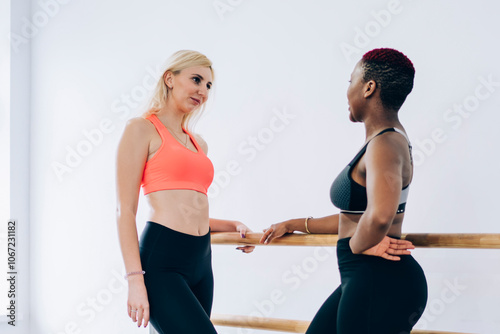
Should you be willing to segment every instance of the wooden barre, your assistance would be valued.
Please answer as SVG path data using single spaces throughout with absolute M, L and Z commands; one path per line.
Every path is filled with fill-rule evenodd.
M 465 248 L 488 249 L 500 249 L 500 234 L 437 234 L 428 233 L 422 234 L 412 233 L 410 234 L 403 234 L 401 238 L 411 241 L 415 247 L 449 248 Z M 315 234 L 293 233 L 274 240 L 267 246 L 336 246 L 338 238 L 337 234 Z M 228 245 L 264 245 L 259 243 L 263 233 L 249 232 L 246 234 L 246 238 L 241 238 L 238 232 L 211 232 L 211 244 Z
M 311 321 L 293 320 L 271 318 L 267 318 L 248 316 L 235 315 L 217 314 L 212 314 L 211 319 L 212 323 L 217 326 L 235 327 L 242 328 L 248 328 L 262 330 L 268 330 L 292 333 L 305 333 Z M 413 330 L 410 334 L 464 334 L 466 333 L 447 332 L 428 330 Z
M 309 321 L 291 320 L 271 318 L 267 318 L 248 316 L 218 314 L 211 314 L 211 320 L 214 325 L 219 326 L 246 328 L 277 331 L 293 333 L 305 333 L 310 323 Z

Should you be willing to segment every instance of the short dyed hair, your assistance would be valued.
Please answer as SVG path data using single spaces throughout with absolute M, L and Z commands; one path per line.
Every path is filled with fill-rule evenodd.
M 366 83 L 371 80 L 375 81 L 380 89 L 380 96 L 383 106 L 396 111 L 400 109 L 407 96 L 412 90 L 415 73 L 415 69 L 412 62 L 402 53 L 396 50 L 388 48 L 378 48 L 370 51 L 364 54 L 362 58 L 361 64 L 363 72 L 363 79 Z

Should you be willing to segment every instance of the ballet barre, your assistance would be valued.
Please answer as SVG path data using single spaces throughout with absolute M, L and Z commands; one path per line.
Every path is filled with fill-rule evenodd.
M 246 234 L 246 238 L 241 238 L 238 232 L 211 232 L 211 243 L 219 245 L 243 245 L 266 246 L 336 246 L 338 239 L 338 235 L 330 234 L 315 234 L 293 233 L 285 235 L 280 238 L 273 240 L 271 244 L 266 245 L 259 243 L 263 233 L 250 232 Z M 500 249 L 500 234 L 472 234 L 458 233 L 452 234 L 430 233 L 421 234 L 419 233 L 411 233 L 407 234 L 402 234 L 401 238 L 412 242 L 415 247 L 442 248 L 461 248 L 484 249 Z M 292 333 L 305 333 L 311 321 L 270 318 L 221 314 L 214 314 L 210 317 L 214 325 L 221 326 L 267 330 Z M 428 330 L 413 330 L 411 334 L 466 334 L 464 333 L 448 332 Z
M 248 232 L 245 238 L 241 238 L 239 233 L 235 232 L 211 232 L 211 243 L 219 245 L 241 245 L 268 246 L 336 246 L 338 239 L 338 235 L 330 234 L 316 234 L 294 233 L 288 234 L 273 240 L 271 244 L 265 245 L 259 242 L 264 233 Z M 477 234 L 456 233 L 452 234 L 434 233 L 410 233 L 406 234 L 402 234 L 401 238 L 412 242 L 415 247 L 430 248 L 457 248 L 480 249 L 500 249 L 500 234 Z M 221 314 L 212 314 L 211 319 L 214 325 L 221 326 L 267 330 L 292 333 L 305 333 L 311 321 L 269 318 Z M 429 330 L 413 330 L 411 334 L 465 334 L 467 333 L 448 332 Z M 150 333 L 155 334 L 156 332 L 150 325 Z
M 305 333 L 311 321 L 294 320 L 271 318 L 235 315 L 219 314 L 212 314 L 211 319 L 212 323 L 217 326 L 235 327 L 284 332 L 293 333 Z M 428 330 L 413 330 L 410 334 L 467 334 L 465 333 L 448 332 Z
M 293 233 L 285 235 L 280 238 L 273 240 L 271 244 L 265 245 L 259 243 L 263 233 L 248 232 L 245 238 L 241 238 L 238 232 L 211 232 L 211 243 L 221 245 L 236 245 L 285 246 L 336 246 L 339 235 L 329 234 L 315 234 Z M 421 234 L 417 233 L 411 233 L 407 234 L 402 234 L 401 238 L 412 242 L 415 247 L 442 248 L 465 248 L 488 249 L 500 249 L 500 234 L 470 234 L 458 233 L 452 234 L 430 233 Z

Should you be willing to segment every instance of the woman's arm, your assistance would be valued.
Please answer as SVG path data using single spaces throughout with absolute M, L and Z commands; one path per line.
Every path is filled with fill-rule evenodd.
M 367 209 L 360 218 L 356 231 L 350 241 L 350 246 L 353 253 L 358 254 L 363 252 L 379 244 L 386 236 L 396 215 L 402 188 L 402 175 L 404 163 L 403 147 L 407 150 L 407 144 L 400 143 L 389 135 L 374 138 L 368 147 L 364 157 L 366 168 L 366 185 L 368 202 Z
M 237 231 L 237 227 L 241 225 L 246 226 L 240 222 L 232 220 L 224 220 L 220 219 L 210 218 L 209 220 L 209 224 L 212 232 L 235 232 Z M 244 235 L 241 236 L 244 237 Z
M 144 119 L 135 118 L 129 121 L 126 126 L 118 147 L 116 165 L 117 207 L 117 226 L 120 245 L 125 267 L 127 273 L 131 272 L 142 271 L 139 252 L 138 237 L 136 223 L 136 217 L 142 174 L 148 154 L 149 139 L 143 134 L 147 133 L 147 125 Z M 128 277 L 129 292 L 128 305 L 128 311 L 133 320 L 138 322 L 139 328 L 144 319 L 144 327 L 146 327 L 149 320 L 149 305 L 144 280 L 142 275 L 133 275 Z M 140 310 L 136 313 L 131 313 L 131 310 Z
M 306 218 L 300 218 L 298 219 L 293 219 L 272 225 L 267 229 L 264 230 L 264 234 L 261 239 L 260 243 L 268 244 L 273 240 L 282 236 L 287 233 L 292 233 L 296 231 L 307 233 L 305 224 Z M 310 233 L 319 234 L 338 234 L 339 218 L 339 214 L 319 218 L 309 218 L 307 221 L 307 228 Z
M 211 232 L 239 232 L 241 237 L 245 238 L 247 232 L 253 232 L 246 225 L 238 221 L 230 220 L 226 220 L 210 218 L 209 221 Z M 240 246 L 235 249 L 240 250 L 245 253 L 249 253 L 254 250 L 255 246 Z

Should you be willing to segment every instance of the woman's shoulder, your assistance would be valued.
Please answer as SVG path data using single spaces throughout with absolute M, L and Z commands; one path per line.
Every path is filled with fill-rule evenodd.
M 371 140 L 367 148 L 366 155 L 369 156 L 382 158 L 387 158 L 391 157 L 396 158 L 400 158 L 407 155 L 409 143 L 405 134 L 401 131 L 388 131 L 383 133 L 383 135 L 378 135 Z
M 150 121 L 143 117 L 136 117 L 129 119 L 126 123 L 124 133 L 133 136 L 144 137 L 145 135 L 153 133 L 154 129 L 155 129 L 153 124 Z
M 400 145 L 401 143 L 406 144 L 409 142 L 408 136 L 407 136 L 406 132 L 400 129 L 396 128 L 387 128 L 372 138 L 374 139 L 370 140 L 379 145 Z
M 138 127 L 144 126 L 148 124 L 151 124 L 151 122 L 145 118 L 141 116 L 137 116 L 139 117 L 134 117 L 129 119 L 126 124 L 127 126 Z

